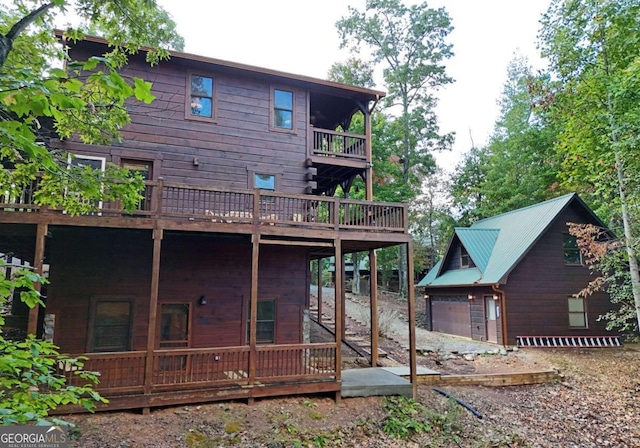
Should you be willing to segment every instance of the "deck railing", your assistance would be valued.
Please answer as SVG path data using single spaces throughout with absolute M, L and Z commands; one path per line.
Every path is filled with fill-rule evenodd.
M 309 146 L 311 155 L 329 157 L 339 157 L 355 159 L 366 159 L 366 136 L 344 132 L 310 127 L 309 136 Z
M 99 203 L 91 216 L 167 219 L 219 223 L 238 223 L 329 228 L 337 230 L 348 230 L 390 232 L 407 232 L 407 205 L 403 203 L 390 203 L 353 200 L 322 196 L 289 194 L 257 189 L 251 190 L 230 189 L 170 183 L 159 181 L 146 181 L 149 199 L 141 202 L 145 209 L 124 212 L 116 201 Z M 24 188 L 0 193 L 0 211 L 21 212 L 37 212 L 42 208 L 35 204 L 34 195 L 38 183 L 34 181 Z M 64 213 L 64 210 L 48 210 L 53 213 Z
M 250 347 L 246 346 L 232 347 L 192 349 L 174 349 L 154 350 L 153 355 L 153 373 L 151 377 L 151 390 L 167 390 L 223 386 L 231 384 L 249 385 L 250 367 Z M 270 382 L 324 380 L 335 378 L 336 373 L 336 343 L 311 344 L 269 345 L 256 347 L 255 380 L 264 385 Z M 144 351 L 132 352 L 92 353 L 80 355 L 87 358 L 84 362 L 84 370 L 99 372 L 100 383 L 94 388 L 102 393 L 114 394 L 143 393 L 145 388 L 145 377 L 147 357 Z M 69 364 L 62 363 L 58 366 L 58 373 L 66 377 L 69 384 L 84 383 L 76 374 L 77 369 Z

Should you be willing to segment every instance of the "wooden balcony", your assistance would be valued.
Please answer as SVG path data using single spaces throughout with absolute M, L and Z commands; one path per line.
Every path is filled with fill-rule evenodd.
M 122 218 L 130 221 L 147 217 L 146 222 L 158 220 L 181 221 L 186 223 L 199 222 L 213 230 L 216 224 L 238 224 L 284 226 L 302 228 L 347 231 L 394 233 L 407 233 L 407 204 L 349 200 L 335 197 L 287 194 L 257 189 L 253 190 L 225 189 L 163 182 L 159 180 L 146 182 L 148 194 L 137 211 L 123 211 L 117 202 L 107 202 L 95 204 L 95 211 L 79 217 L 89 216 L 93 219 Z M 37 190 L 37 181 L 31 184 L 15 193 L 0 193 L 0 212 L 12 212 L 33 215 L 42 213 L 64 215 L 67 221 L 71 218 L 62 210 L 49 209 L 35 204 L 34 194 Z M 21 222 L 19 219 L 3 219 L 3 221 Z M 23 214 L 25 222 L 36 222 L 29 220 Z
M 104 353 L 93 353 L 78 355 L 88 358 L 84 363 L 84 370 L 100 372 L 100 383 L 94 388 L 113 402 L 101 407 L 101 409 L 114 409 L 130 407 L 146 407 L 161 396 L 165 404 L 190 402 L 185 396 L 193 390 L 193 402 L 203 401 L 201 393 L 207 393 L 209 400 L 223 400 L 256 396 L 282 395 L 282 387 L 295 385 L 301 393 L 340 391 L 340 386 L 337 372 L 335 343 L 311 343 L 288 345 L 258 345 L 253 353 L 249 346 L 190 349 L 155 350 L 150 357 L 143 351 Z M 65 376 L 69 384 L 84 384 L 84 380 L 65 364 L 59 364 L 57 373 Z M 153 363 L 149 370 L 147 363 Z M 64 411 L 74 411 L 65 407 Z M 173 399 L 171 393 L 177 394 Z
M 365 161 L 367 156 L 366 151 L 367 138 L 365 136 L 356 134 L 331 130 L 309 127 L 309 148 L 311 156 L 316 156 L 360 160 Z

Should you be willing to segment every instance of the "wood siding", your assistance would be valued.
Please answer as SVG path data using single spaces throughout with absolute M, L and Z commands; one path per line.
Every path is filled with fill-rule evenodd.
M 50 283 L 47 288 L 47 305 L 44 312 L 56 314 L 54 341 L 65 353 L 84 353 L 87 349 L 87 338 L 91 298 L 115 298 L 132 299 L 134 319 L 132 330 L 132 350 L 142 350 L 146 349 L 148 311 L 151 280 L 151 267 L 152 243 L 151 232 L 134 230 L 120 230 L 70 227 L 50 227 L 50 236 L 47 240 L 47 261 L 50 265 L 49 278 Z
M 198 74 L 212 77 L 214 81 L 216 120 L 212 122 L 185 119 L 188 69 L 169 61 L 152 68 L 139 58 L 134 57 L 123 71 L 125 77 L 141 77 L 153 83 L 152 93 L 157 97 L 150 105 L 130 102 L 129 106 L 132 122 L 122 130 L 122 143 L 111 146 L 91 146 L 72 141 L 64 143 L 64 148 L 73 153 L 106 157 L 107 161 L 119 164 L 120 158 L 153 160 L 154 164 L 154 178 L 163 177 L 166 181 L 224 188 L 252 188 L 250 173 L 272 174 L 278 176 L 278 188 L 280 192 L 300 194 L 310 185 L 305 164 L 307 157 L 307 91 L 291 86 L 280 86 L 294 92 L 295 112 L 293 132 L 270 131 L 271 85 L 270 81 L 229 75 L 220 72 L 197 70 Z M 195 157 L 199 161 L 194 165 Z
M 463 331 L 452 332 L 442 330 L 443 332 L 470 337 L 475 340 L 486 341 L 486 316 L 483 295 L 494 295 L 491 287 L 477 287 L 475 288 L 430 288 L 425 291 L 429 296 L 426 306 L 426 320 L 429 331 L 440 331 L 433 326 L 434 321 L 441 320 L 441 316 L 436 316 L 437 308 L 433 306 L 433 302 L 449 301 L 456 301 L 459 303 L 468 303 L 469 319 L 469 328 Z M 500 319 L 497 319 L 499 344 L 501 335 L 502 327 Z M 474 300 L 467 299 L 469 294 L 474 294 Z
M 567 222 L 591 222 L 590 218 L 570 208 L 559 215 L 544 235 L 511 273 L 506 284 L 502 288 L 506 294 L 506 301 L 508 344 L 515 345 L 517 336 L 574 336 L 607 335 L 604 322 L 597 322 L 598 316 L 605 313 L 611 305 L 606 294 L 598 293 L 588 297 L 586 301 L 588 329 L 573 329 L 569 327 L 567 297 L 578 292 L 593 279 L 587 267 L 563 264 L 563 234 L 568 233 Z
M 57 314 L 54 340 L 64 352 L 81 353 L 86 351 L 91 298 L 104 297 L 133 299 L 132 351 L 146 349 L 148 313 L 151 277 L 152 237 L 149 231 L 117 230 L 55 227 L 48 243 L 48 260 L 51 264 L 46 313 Z M 189 303 L 192 314 L 190 348 L 237 346 L 245 345 L 247 307 L 250 294 L 251 274 L 251 246 L 248 240 L 221 238 L 209 235 L 180 233 L 166 233 L 162 243 L 159 303 Z M 308 301 L 308 248 L 261 246 L 258 297 L 276 299 L 276 344 L 302 343 L 302 309 Z M 201 306 L 198 301 L 204 295 L 208 302 Z

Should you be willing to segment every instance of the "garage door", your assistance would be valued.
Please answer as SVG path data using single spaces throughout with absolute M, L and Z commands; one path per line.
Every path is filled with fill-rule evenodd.
M 463 336 L 471 338 L 471 318 L 469 301 L 465 298 L 433 298 L 431 304 L 433 330 L 435 331 Z

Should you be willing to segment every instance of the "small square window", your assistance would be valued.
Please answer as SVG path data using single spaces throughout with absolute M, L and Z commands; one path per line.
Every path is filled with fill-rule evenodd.
M 254 187 L 265 190 L 274 191 L 276 190 L 276 179 L 275 175 L 263 174 L 256 173 L 254 176 Z
M 585 299 L 581 297 L 576 297 L 570 296 L 568 299 L 569 327 L 573 328 L 587 328 L 587 319 L 586 306 Z
M 195 74 L 189 74 L 187 80 L 187 101 L 185 117 L 195 119 L 214 120 L 215 116 L 214 109 L 214 92 L 215 87 L 214 78 Z
M 579 249 L 576 237 L 569 234 L 563 234 L 563 250 L 564 264 L 573 265 L 578 265 L 582 264 L 582 261 L 580 249 Z
M 275 129 L 294 130 L 294 93 L 290 91 L 278 89 L 273 89 L 272 97 L 273 105 L 273 109 L 272 124 Z

